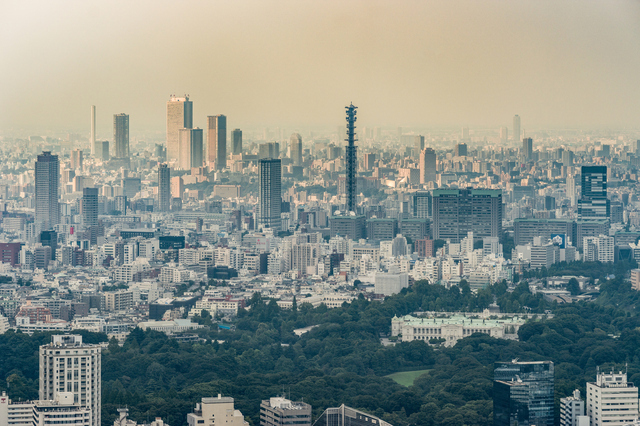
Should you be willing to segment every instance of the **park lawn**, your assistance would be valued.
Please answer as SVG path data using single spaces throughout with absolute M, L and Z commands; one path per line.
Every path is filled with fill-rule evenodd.
M 416 378 L 430 371 L 429 368 L 425 370 L 421 370 L 400 372 L 395 373 L 385 376 L 390 378 L 399 384 L 408 387 L 412 385 Z

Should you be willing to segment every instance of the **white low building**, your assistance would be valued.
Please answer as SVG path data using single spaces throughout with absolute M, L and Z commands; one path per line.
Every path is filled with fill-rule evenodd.
M 144 330 L 151 330 L 163 332 L 167 334 L 172 334 L 202 328 L 205 326 L 194 323 L 187 319 L 175 319 L 177 320 L 165 321 L 149 321 L 138 323 L 138 327 Z

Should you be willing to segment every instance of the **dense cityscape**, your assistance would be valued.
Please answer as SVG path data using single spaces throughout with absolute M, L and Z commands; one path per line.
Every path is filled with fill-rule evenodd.
M 315 6 L 299 4 L 286 12 L 315 9 L 322 35 L 309 36 L 296 22 L 300 37 L 286 38 L 292 52 L 250 63 L 265 68 L 265 84 L 278 86 L 283 98 L 253 88 L 233 93 L 242 104 L 229 100 L 225 83 L 237 89 L 251 80 L 238 67 L 237 82 L 223 69 L 217 82 L 221 94 L 170 92 L 198 88 L 196 73 L 158 84 L 165 70 L 148 65 L 149 76 L 136 79 L 140 92 L 132 91 L 114 107 L 116 84 L 105 79 L 87 96 L 58 99 L 54 88 L 36 90 L 61 102 L 51 116 L 11 112 L 10 89 L 0 93 L 0 426 L 430 426 L 433 425 L 558 426 L 640 425 L 640 131 L 633 121 L 620 114 L 620 125 L 597 102 L 575 100 L 574 111 L 565 115 L 548 86 L 570 98 L 568 87 L 531 83 L 547 94 L 543 100 L 521 89 L 532 102 L 515 102 L 511 97 L 498 109 L 484 93 L 490 117 L 470 113 L 457 93 L 436 95 L 439 118 L 423 117 L 409 89 L 468 84 L 458 77 L 417 84 L 408 73 L 356 54 L 353 91 L 313 68 L 326 62 L 309 59 L 324 54 L 307 47 L 293 54 L 295 44 L 324 39 L 324 30 L 337 28 Z M 346 2 L 363 7 L 354 33 L 373 37 L 362 45 L 402 51 L 402 41 L 375 34 L 402 27 L 399 36 L 412 40 L 412 30 L 403 27 L 413 11 L 441 13 L 449 6 Z M 285 71 L 291 87 L 271 75 L 267 65 L 305 58 L 306 87 L 327 92 L 300 95 L 300 106 L 286 100 L 292 86 L 297 90 L 304 86 Z M 217 42 L 268 45 L 278 31 L 266 24 L 237 23 L 246 31 L 218 35 Z M 529 54 L 546 61 L 552 41 L 532 42 Z M 148 22 L 158 22 L 170 9 L 178 22 L 182 12 L 170 4 L 153 10 Z M 0 51 L 19 59 L 9 45 L 47 41 L 42 33 L 24 42 L 14 37 Z M 17 22 L 27 22 L 16 3 L 5 9 Z M 257 112 L 266 98 L 280 118 Z M 141 30 L 125 29 L 132 40 L 145 40 Z M 317 121 L 301 119 L 303 108 L 312 108 Z M 480 87 L 503 87 L 494 81 L 468 83 Z M 235 6 L 221 6 L 220 16 L 236 13 Z M 465 3 L 464 17 L 482 6 Z M 81 63 L 80 47 L 73 51 L 72 63 Z M 266 52 L 275 55 L 283 48 L 275 42 Z M 608 19 L 628 29 L 627 18 Z M 640 16 L 637 5 L 619 6 Z M 339 47 L 327 30 L 326 45 Z M 620 66 L 620 82 L 632 65 Z M 36 84 L 25 68 L 24 84 Z M 258 5 L 241 16 L 258 16 Z M 236 57 L 222 48 L 219 59 Z M 516 8 L 530 7 L 527 1 L 514 2 Z M 95 22 L 115 22 L 101 14 Z M 405 76 L 406 89 L 394 92 Z

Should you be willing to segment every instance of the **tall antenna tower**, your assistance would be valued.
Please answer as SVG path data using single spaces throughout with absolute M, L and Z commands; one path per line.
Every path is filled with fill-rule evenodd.
M 347 137 L 345 140 L 348 144 L 345 148 L 346 184 L 346 211 L 351 212 L 356 212 L 357 198 L 356 199 L 357 183 L 356 177 L 357 165 L 357 147 L 354 145 L 357 140 L 355 133 L 355 123 L 357 119 L 356 115 L 357 113 L 356 108 L 351 102 L 350 106 L 346 107 Z

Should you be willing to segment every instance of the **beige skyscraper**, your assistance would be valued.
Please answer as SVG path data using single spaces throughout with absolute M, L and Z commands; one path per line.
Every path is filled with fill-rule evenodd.
M 226 116 L 222 115 L 217 115 L 215 116 L 208 116 L 208 138 L 207 143 L 208 159 L 209 165 L 215 167 L 216 170 L 223 170 L 226 166 L 226 159 L 227 155 L 226 148 Z
M 166 138 L 167 158 L 169 161 L 178 159 L 179 153 L 179 137 L 180 129 L 184 128 L 191 129 L 193 126 L 193 106 L 187 95 L 183 97 L 177 97 L 173 94 L 167 104 L 167 125 Z
M 429 182 L 434 182 L 436 179 L 436 154 L 434 148 L 426 147 L 421 151 L 419 160 L 420 178 L 420 183 L 425 184 Z
M 521 120 L 519 116 L 520 115 L 515 115 L 513 119 L 513 138 L 514 142 L 520 142 L 521 138 Z
M 189 170 L 193 167 L 201 167 L 203 163 L 203 130 L 198 128 L 194 129 L 185 129 L 187 128 L 179 130 L 179 148 L 178 165 L 181 170 Z
M 302 166 L 302 139 L 299 133 L 293 133 L 290 138 L 290 156 L 294 166 Z

